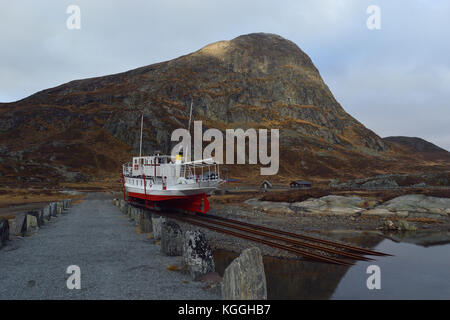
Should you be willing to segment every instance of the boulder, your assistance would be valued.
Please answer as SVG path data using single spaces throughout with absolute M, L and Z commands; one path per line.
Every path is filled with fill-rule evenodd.
M 26 231 L 29 232 L 35 231 L 39 229 L 39 226 L 37 217 L 31 213 L 27 213 L 26 218 Z
M 200 276 L 215 271 L 215 266 L 213 257 L 211 249 L 208 244 L 205 236 L 203 232 L 197 230 L 195 231 L 186 231 L 184 236 L 183 249 L 183 265 L 184 269 L 188 272 L 193 279 L 196 279 Z
M 15 235 L 19 236 L 24 234 L 27 230 L 27 218 L 26 220 L 27 214 L 25 213 L 20 213 L 15 216 L 14 223 L 15 229 L 9 231 L 14 235 Z
M 50 204 L 46 206 L 45 206 L 43 210 L 44 219 L 47 221 L 50 221 L 51 217 L 51 208 Z
M 162 223 L 166 221 L 166 220 L 164 217 L 152 215 L 152 221 L 153 235 L 155 240 L 160 240 L 161 238 L 161 229 Z
M 128 210 L 127 214 L 130 219 L 130 220 L 134 220 L 134 212 L 135 208 L 131 205 L 128 205 Z
M 27 212 L 27 229 L 28 231 L 28 220 L 32 220 L 34 221 L 31 217 L 29 218 L 28 216 L 33 216 L 36 220 L 37 227 L 41 227 L 42 226 L 44 222 L 43 215 L 43 209 L 37 209 L 35 210 L 34 210 Z M 34 225 L 34 222 L 33 223 Z
M 50 202 L 50 207 L 51 215 L 54 217 L 56 217 L 58 212 L 57 211 L 57 204 L 56 202 L 52 202 L 51 204 Z
M 134 213 L 134 218 L 135 226 L 141 226 L 143 222 L 143 216 L 142 209 L 138 208 L 135 208 Z
M 61 201 L 57 201 L 59 202 L 56 202 L 57 209 L 57 213 L 58 215 L 62 214 L 64 210 L 63 207 L 63 202 Z
M 254 247 L 243 251 L 239 257 L 234 260 L 226 269 L 223 276 L 221 288 L 222 294 L 222 299 L 227 300 L 263 300 L 267 299 L 267 286 L 263 262 L 260 248 Z
M 151 214 L 149 211 L 145 210 L 143 210 L 143 220 L 141 228 L 141 231 L 144 233 L 148 233 L 153 232 L 153 228 L 152 223 Z
M 123 214 L 127 215 L 128 213 L 128 209 L 130 205 L 126 202 L 123 200 L 121 200 L 121 207 L 120 207 Z
M 13 235 L 19 235 L 17 234 L 16 233 L 16 219 L 14 218 L 12 219 L 8 219 L 9 229 L 9 233 L 10 237 Z
M 71 201 L 70 199 L 64 199 L 63 202 L 63 209 L 68 209 L 70 207 Z
M 181 256 L 183 252 L 183 234 L 181 228 L 178 224 L 173 221 L 167 221 L 162 223 L 161 230 L 161 252 L 169 256 Z
M 8 240 L 9 240 L 9 224 L 8 220 L 1 218 L 0 219 L 0 248 L 5 245 Z

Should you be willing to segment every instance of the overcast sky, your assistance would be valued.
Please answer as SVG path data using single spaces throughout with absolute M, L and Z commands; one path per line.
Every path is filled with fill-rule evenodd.
M 56 0 L 50 1 L 0 0 L 0 102 L 15 101 L 41 90 L 76 79 L 111 74 L 170 59 L 195 51 L 209 43 L 221 40 L 228 40 L 240 35 L 255 32 L 275 33 L 293 41 L 309 55 L 334 94 L 346 111 L 382 137 L 393 135 L 420 136 L 450 151 L 450 0 L 423 1 L 419 0 L 374 1 L 354 0 L 279 0 L 275 1 L 213 0 L 144 0 L 110 1 L 102 0 Z M 81 30 L 69 30 L 65 24 L 69 16 L 66 12 L 68 5 L 78 5 L 81 10 Z M 381 30 L 369 30 L 366 25 L 367 9 L 371 5 L 378 5 L 381 10 Z

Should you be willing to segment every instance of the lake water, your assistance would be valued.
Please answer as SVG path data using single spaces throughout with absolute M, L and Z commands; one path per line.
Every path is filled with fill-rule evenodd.
M 396 255 L 391 257 L 374 257 L 376 261 L 358 262 L 350 267 L 292 259 L 269 257 L 263 257 L 266 276 L 269 299 L 450 299 L 450 244 L 441 244 L 427 247 L 410 243 L 397 242 L 379 237 L 371 237 L 361 236 L 353 241 L 357 243 L 363 239 L 364 245 L 379 251 Z M 214 253 L 218 273 L 222 275 L 226 267 L 238 254 L 227 251 L 219 250 Z M 368 289 L 366 283 L 371 274 L 365 273 L 369 265 L 377 265 L 380 269 L 381 289 Z

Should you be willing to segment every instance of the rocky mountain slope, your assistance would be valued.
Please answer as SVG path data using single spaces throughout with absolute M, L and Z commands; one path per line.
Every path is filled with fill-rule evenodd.
M 445 160 L 450 162 L 450 152 L 431 143 L 423 139 L 416 137 L 394 136 L 383 138 L 384 142 L 393 143 L 400 146 L 406 148 L 410 152 L 420 156 L 425 159 L 433 161 L 438 159 Z
M 409 161 L 409 151 L 397 144 L 387 143 L 348 114 L 336 100 L 310 59 L 296 44 L 277 35 L 257 33 L 241 36 L 229 41 L 216 42 L 185 56 L 114 75 L 74 81 L 38 93 L 14 103 L 0 104 L 0 180 L 5 181 L 76 181 L 118 176 L 122 163 L 138 152 L 140 114 L 145 113 L 144 150 L 147 154 L 159 149 L 168 153 L 173 145 L 169 140 L 173 129 L 187 127 L 191 99 L 194 106 L 194 120 L 202 120 L 204 128 L 257 128 L 280 129 L 280 171 L 275 180 L 284 180 L 301 177 L 319 180 L 335 177 L 356 177 L 393 172 L 417 172 L 448 169 L 447 161 L 433 164 Z M 258 166 L 236 165 L 227 167 L 226 175 L 245 178 L 250 181 L 261 179 Z

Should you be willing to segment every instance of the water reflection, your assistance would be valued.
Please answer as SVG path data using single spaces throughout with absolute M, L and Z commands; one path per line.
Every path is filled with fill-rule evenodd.
M 263 257 L 268 289 L 268 299 L 414 299 L 439 298 L 450 299 L 450 245 L 433 246 L 433 243 L 449 243 L 444 239 L 449 234 L 438 236 L 432 235 L 434 242 L 430 242 L 430 236 L 421 235 L 417 238 L 426 239 L 427 248 L 414 244 L 414 235 L 402 235 L 403 239 L 411 243 L 398 243 L 387 239 L 375 233 L 357 232 L 333 232 L 328 234 L 329 237 L 344 240 L 365 247 L 388 253 L 393 253 L 395 257 L 375 257 L 376 261 L 368 262 L 358 262 L 353 266 L 339 266 L 296 259 L 285 259 L 267 256 Z M 367 275 L 366 268 L 371 264 L 375 264 L 380 266 L 382 274 L 382 290 L 368 290 L 366 286 Z M 222 276 L 225 269 L 238 254 L 223 250 L 216 250 L 214 254 L 217 272 Z

